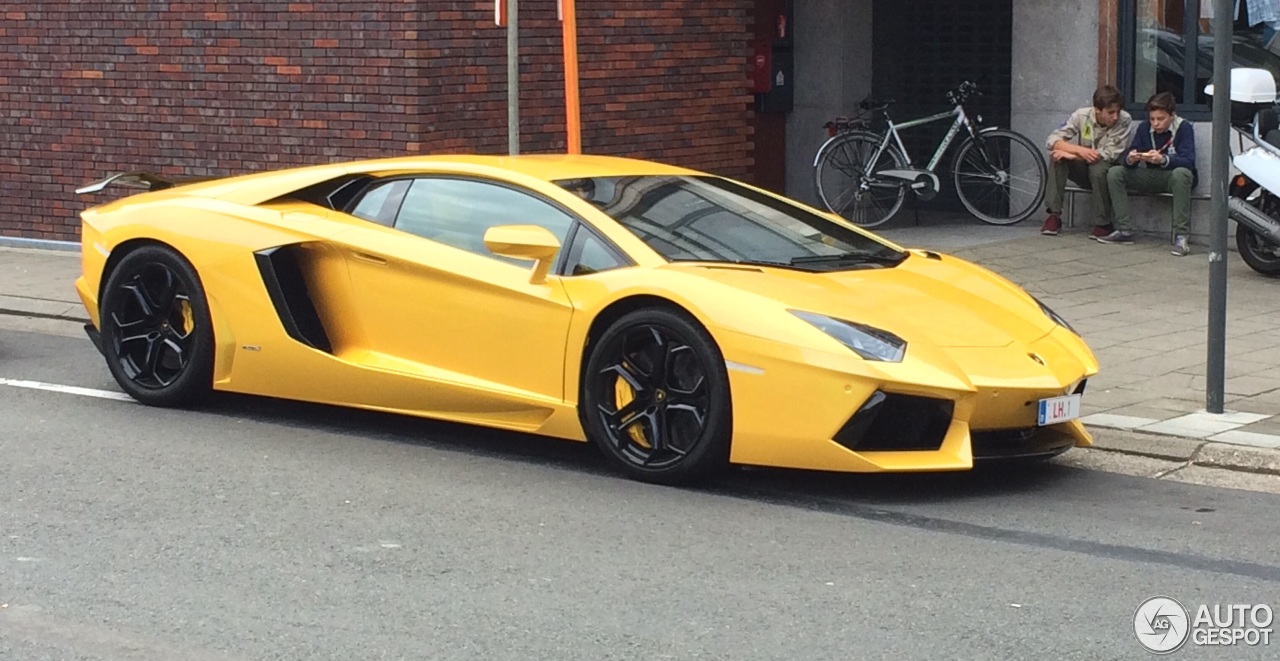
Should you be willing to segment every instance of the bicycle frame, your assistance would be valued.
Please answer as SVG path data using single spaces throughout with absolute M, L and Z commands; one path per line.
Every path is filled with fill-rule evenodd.
M 950 111 L 940 113 L 933 115 L 896 124 L 886 116 L 888 128 L 879 148 L 870 162 L 875 163 L 887 148 L 891 137 L 905 158 L 909 167 L 915 166 L 900 137 L 899 131 L 944 120 L 950 117 L 955 118 L 950 128 L 938 146 L 924 170 L 933 173 L 939 162 L 962 128 L 969 128 L 972 135 L 972 128 L 968 126 L 968 119 L 962 105 L 957 105 Z

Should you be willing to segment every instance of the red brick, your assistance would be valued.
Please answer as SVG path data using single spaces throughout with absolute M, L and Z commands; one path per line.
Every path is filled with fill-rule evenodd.
M 91 12 L 67 12 L 65 0 L 29 0 L 0 27 L 0 53 L 28 53 L 0 73 L 0 98 L 5 98 L 10 140 L 0 142 L 0 176 L 6 181 L 6 204 L 0 206 L 0 235 L 75 240 L 80 210 L 118 195 L 83 197 L 67 192 L 108 172 L 149 165 L 171 174 L 225 175 L 336 160 L 450 151 L 506 153 L 505 38 L 492 23 L 492 2 L 421 3 L 387 0 L 352 3 L 298 1 L 288 5 L 243 2 L 233 15 L 224 4 L 189 0 L 153 4 L 155 16 L 137 24 Z M 660 159 L 729 176 L 745 176 L 752 166 L 752 100 L 744 80 L 753 0 L 600 0 L 578 3 L 584 152 Z M 565 146 L 560 26 L 551 0 L 526 0 L 522 14 L 522 150 L 529 153 L 562 151 Z M 86 42 L 58 53 L 69 31 L 88 30 Z M 251 33 L 249 24 L 282 21 L 289 27 Z M 115 62 L 116 72 L 87 69 L 91 62 Z M 360 30 L 337 32 L 331 26 L 358 24 Z M 121 46 L 137 52 L 117 63 Z M 70 103 L 49 103 L 54 96 L 72 99 Z

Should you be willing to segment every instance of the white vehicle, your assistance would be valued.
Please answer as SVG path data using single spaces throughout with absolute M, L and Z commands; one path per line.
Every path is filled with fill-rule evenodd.
M 1237 246 L 1242 259 L 1257 272 L 1270 276 L 1280 276 L 1280 111 L 1277 107 L 1276 83 L 1271 73 L 1266 69 L 1238 68 L 1231 71 L 1232 127 L 1254 145 L 1234 157 L 1232 163 L 1240 174 L 1233 176 L 1229 185 L 1228 216 L 1238 223 L 1236 235 Z M 1213 84 L 1206 87 L 1206 94 L 1213 95 Z

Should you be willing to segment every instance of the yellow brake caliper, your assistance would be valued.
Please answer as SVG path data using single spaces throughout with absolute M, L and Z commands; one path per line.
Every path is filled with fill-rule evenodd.
M 620 410 L 632 402 L 635 398 L 635 392 L 627 380 L 620 376 L 616 378 L 615 387 L 615 400 L 616 410 Z M 639 424 L 632 424 L 627 429 L 628 433 L 634 442 L 645 448 L 651 448 L 650 444 L 647 440 L 644 433 L 643 425 Z
M 183 329 L 184 336 L 190 334 L 194 329 L 195 324 L 192 306 L 188 300 L 182 300 L 180 303 L 180 309 L 182 317 Z

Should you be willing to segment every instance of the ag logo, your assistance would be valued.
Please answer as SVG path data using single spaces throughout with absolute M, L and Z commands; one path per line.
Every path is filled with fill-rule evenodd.
M 1137 639 L 1147 650 L 1159 654 L 1166 654 L 1176 651 L 1185 643 L 1189 636 L 1190 622 L 1189 614 L 1179 602 L 1171 598 L 1162 596 L 1148 599 L 1139 606 L 1134 617 L 1134 629 Z

